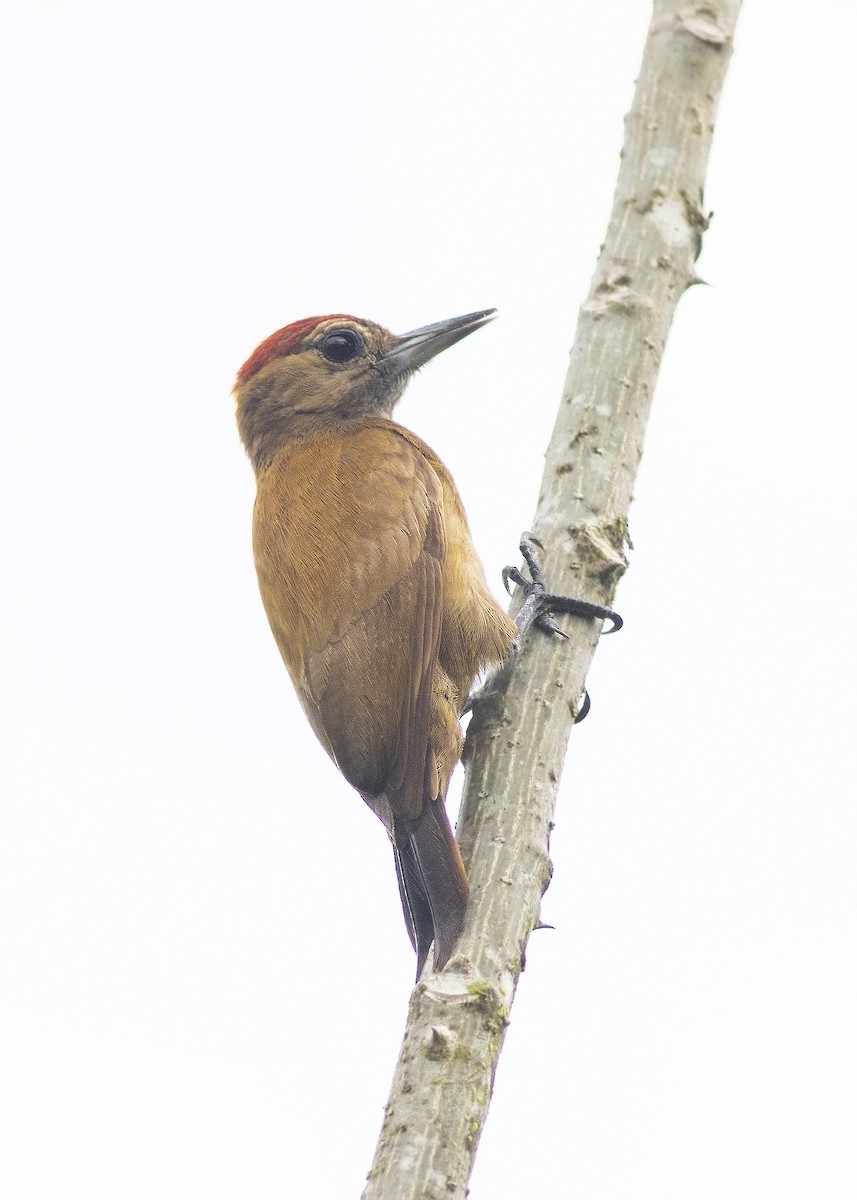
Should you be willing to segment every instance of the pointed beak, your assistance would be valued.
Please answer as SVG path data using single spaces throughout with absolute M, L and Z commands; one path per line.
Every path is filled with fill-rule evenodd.
M 446 320 L 414 330 L 398 338 L 383 358 L 384 366 L 392 378 L 412 372 L 421 367 L 439 353 L 496 317 L 497 309 L 490 309 Z

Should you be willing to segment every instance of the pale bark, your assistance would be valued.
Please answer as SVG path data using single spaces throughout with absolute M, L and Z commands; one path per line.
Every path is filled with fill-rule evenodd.
M 609 226 L 588 297 L 581 308 L 570 365 L 550 446 L 533 531 L 545 547 L 543 564 L 550 589 L 608 605 L 625 567 L 627 516 L 656 378 L 676 304 L 695 279 L 694 267 L 706 226 L 703 187 L 718 100 L 730 57 L 740 0 L 693 3 L 656 0 L 632 109 L 627 117 L 623 155 Z M 468 735 L 465 792 L 457 834 L 471 879 L 472 897 L 465 928 L 452 960 L 439 976 L 427 970 L 412 994 L 404 1040 L 364 1200 L 453 1200 L 464 1197 L 493 1085 L 494 1074 L 529 934 L 538 923 L 540 899 L 550 881 L 549 835 L 570 729 L 601 628 L 598 622 L 560 616 L 569 641 L 532 631 L 517 659 L 493 680 L 488 693 L 476 706 Z M 610 697 L 600 695 L 602 713 Z

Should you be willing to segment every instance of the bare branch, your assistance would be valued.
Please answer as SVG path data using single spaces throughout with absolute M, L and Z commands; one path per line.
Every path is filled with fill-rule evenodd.
M 718 101 L 730 56 L 740 0 L 710 0 L 709 4 L 656 0 L 633 105 L 627 119 L 622 161 L 607 234 L 588 296 L 580 312 L 570 365 L 547 458 L 533 531 L 546 548 L 543 566 L 551 589 L 608 605 L 625 567 L 627 517 L 652 395 L 673 315 L 682 293 L 696 281 L 695 264 L 708 222 L 703 205 L 703 187 Z M 540 899 L 550 881 L 549 836 L 568 737 L 600 631 L 595 621 L 558 617 L 571 641 L 531 633 L 517 659 L 496 676 L 475 710 L 468 737 L 465 790 L 458 836 L 471 879 L 472 897 L 465 928 L 452 961 L 441 975 L 426 972 L 412 994 L 405 1036 L 364 1200 L 450 1200 L 464 1196 L 491 1093 L 495 1069 L 529 934 L 538 923 Z

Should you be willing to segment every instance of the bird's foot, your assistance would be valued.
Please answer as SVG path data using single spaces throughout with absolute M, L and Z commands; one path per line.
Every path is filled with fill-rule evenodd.
M 517 567 L 506 566 L 502 573 L 503 582 L 507 592 L 511 591 L 509 585 L 510 581 L 523 589 L 525 597 L 524 602 L 515 620 L 519 630 L 515 645 L 519 646 L 524 636 L 533 625 L 552 635 L 567 636 L 552 619 L 552 614 L 565 613 L 591 618 L 612 621 L 612 628 L 604 629 L 603 633 L 614 633 L 623 626 L 623 619 L 611 609 L 577 598 L 549 593 L 545 585 L 543 575 L 535 553 L 535 548 L 544 549 L 531 533 L 523 533 L 519 547 L 530 574 L 529 580 Z
M 548 592 L 535 552 L 535 547 L 544 548 L 530 533 L 523 533 L 520 544 L 520 550 L 530 574 L 528 580 L 517 567 L 505 567 L 502 574 L 505 589 L 510 593 L 510 581 L 523 589 L 525 597 L 524 602 L 515 620 L 519 630 L 513 646 L 513 651 L 519 650 L 524 636 L 533 625 L 550 635 L 567 636 L 552 618 L 552 614 L 565 613 L 613 622 L 603 633 L 614 633 L 623 626 L 623 619 L 611 609 L 577 598 L 559 595 Z M 591 702 L 588 693 L 584 691 L 581 706 L 575 718 L 575 724 L 581 722 L 589 712 Z

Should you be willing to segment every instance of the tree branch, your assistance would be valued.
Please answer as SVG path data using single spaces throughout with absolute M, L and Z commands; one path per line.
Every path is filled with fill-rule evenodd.
M 711 0 L 707 3 L 656 0 L 632 109 L 627 118 L 622 162 L 606 238 L 588 296 L 580 312 L 571 361 L 546 462 L 533 532 L 545 547 L 543 566 L 550 589 L 608 605 L 626 565 L 627 516 L 656 378 L 677 302 L 696 279 L 694 267 L 708 222 L 703 205 L 703 187 L 718 100 L 729 60 L 741 0 Z M 549 836 L 569 734 L 600 631 L 599 622 L 559 616 L 570 641 L 532 632 L 518 657 L 495 676 L 476 705 L 467 740 L 465 791 L 457 833 L 473 889 L 467 922 L 453 958 L 440 975 L 427 970 L 412 993 L 405 1036 L 364 1200 L 452 1200 L 465 1194 L 529 934 L 538 923 L 540 900 L 550 881 Z

